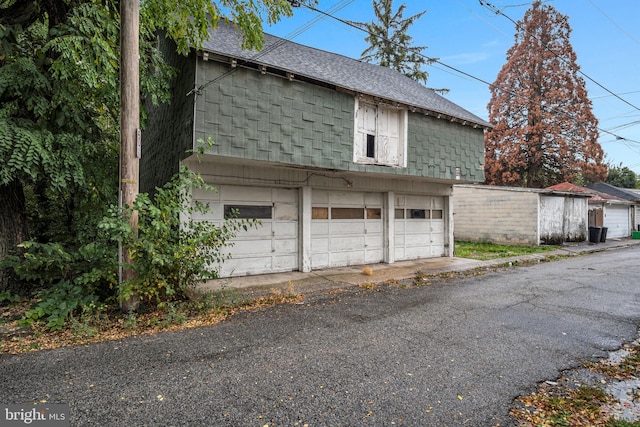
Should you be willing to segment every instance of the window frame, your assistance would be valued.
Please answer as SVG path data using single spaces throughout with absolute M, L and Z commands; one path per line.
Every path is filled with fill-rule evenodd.
M 354 149 L 353 162 L 361 164 L 371 164 L 407 168 L 407 161 L 408 109 L 373 101 L 356 96 L 354 110 Z

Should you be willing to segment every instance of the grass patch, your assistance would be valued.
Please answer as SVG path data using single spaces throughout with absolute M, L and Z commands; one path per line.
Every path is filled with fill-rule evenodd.
M 461 242 L 455 241 L 455 257 L 466 258 L 481 260 L 489 260 L 541 253 L 548 252 L 556 250 L 560 248 L 559 246 L 548 245 L 534 246 L 526 246 L 504 245 L 489 243 Z

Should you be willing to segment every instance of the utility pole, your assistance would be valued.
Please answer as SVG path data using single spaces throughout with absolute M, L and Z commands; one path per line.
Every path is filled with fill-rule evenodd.
M 121 126 L 121 135 L 119 199 L 120 208 L 133 205 L 139 190 L 140 127 L 139 57 L 139 0 L 121 0 L 121 24 L 120 43 L 121 49 L 120 60 Z M 120 303 L 121 309 L 126 312 L 136 311 L 140 300 L 136 295 Z M 120 246 L 120 260 L 126 265 L 131 264 L 129 248 Z M 135 278 L 135 270 L 124 267 L 120 275 L 120 282 Z M 138 214 L 136 210 L 131 214 L 130 222 L 131 226 L 137 234 L 138 220 Z

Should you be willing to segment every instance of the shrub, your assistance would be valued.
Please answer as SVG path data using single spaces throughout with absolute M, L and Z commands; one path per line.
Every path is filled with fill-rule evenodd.
M 115 208 L 111 208 L 111 215 L 98 226 L 113 239 L 120 240 L 131 256 L 132 264 L 124 267 L 133 269 L 138 277 L 121 283 L 118 289 L 118 300 L 123 301 L 135 296 L 148 303 L 157 303 L 183 298 L 187 290 L 192 289 L 201 282 L 217 277 L 216 267 L 230 256 L 223 249 L 232 245 L 231 239 L 240 231 L 259 224 L 256 220 L 227 218 L 219 225 L 194 219 L 194 214 L 204 214 L 210 211 L 210 206 L 191 200 L 189 189 L 196 188 L 215 189 L 205 183 L 201 177 L 184 167 L 174 179 L 161 188 L 156 189 L 153 199 L 146 193 L 139 194 L 132 207 L 125 207 L 122 212 Z M 135 209 L 138 214 L 138 229 L 136 234 L 128 220 Z

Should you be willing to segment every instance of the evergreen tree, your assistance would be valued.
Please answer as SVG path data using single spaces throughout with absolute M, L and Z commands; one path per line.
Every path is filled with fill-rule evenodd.
M 427 84 L 428 74 L 422 67 L 431 64 L 437 60 L 425 57 L 421 52 L 427 48 L 426 46 L 412 47 L 412 37 L 407 34 L 408 29 L 417 20 L 424 15 L 426 10 L 403 20 L 403 13 L 407 5 L 403 4 L 393 13 L 393 0 L 373 0 L 373 7 L 376 20 L 370 23 L 352 22 L 356 26 L 365 30 L 370 34 L 364 39 L 370 46 L 361 53 L 361 60 L 373 63 L 396 70 L 416 81 Z
M 485 176 L 488 184 L 541 188 L 565 181 L 577 181 L 592 182 L 604 180 L 608 169 L 603 162 L 604 153 L 597 141 L 599 134 L 597 127 L 598 123 L 592 112 L 592 105 L 587 96 L 584 80 L 580 76 L 575 54 L 569 40 L 571 31 L 567 16 L 561 14 L 554 8 L 536 1 L 517 25 L 515 43 L 507 53 L 507 60 L 491 89 L 491 98 L 488 105 L 489 120 L 495 127 L 485 135 Z

